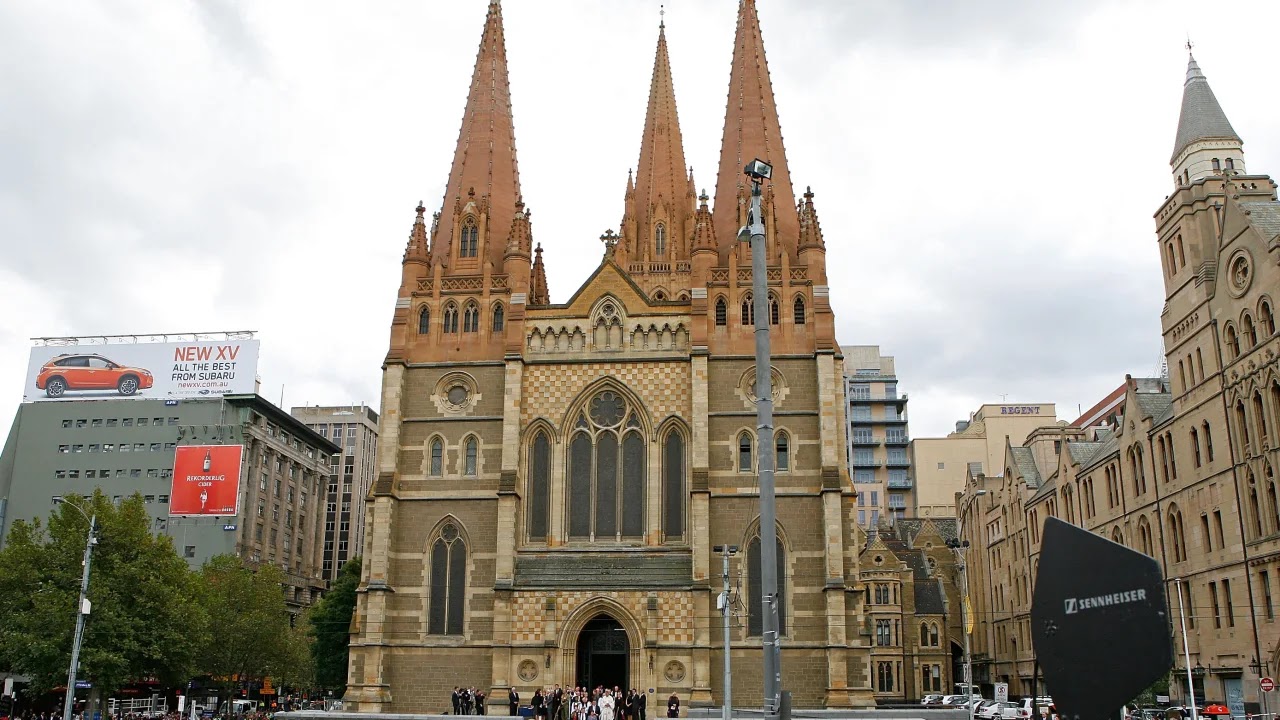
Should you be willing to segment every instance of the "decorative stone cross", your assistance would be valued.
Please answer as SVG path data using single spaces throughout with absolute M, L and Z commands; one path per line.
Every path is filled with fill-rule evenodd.
M 613 253 L 620 236 L 616 235 L 612 229 L 608 229 L 599 238 L 604 245 L 606 257 L 611 257 Z

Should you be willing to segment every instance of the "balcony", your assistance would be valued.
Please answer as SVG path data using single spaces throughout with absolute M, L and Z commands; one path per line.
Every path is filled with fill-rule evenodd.
M 886 446 L 907 446 L 911 439 L 905 435 L 897 436 L 890 435 L 886 437 L 885 442 Z
M 880 445 L 881 441 L 873 436 L 859 436 L 855 435 L 852 439 L 852 445 L 861 447 L 865 446 L 874 447 Z
M 894 468 L 906 468 L 910 466 L 909 460 L 906 458 L 894 458 L 890 457 L 885 463 L 887 467 Z
M 865 425 L 876 424 L 883 421 L 867 416 L 850 416 L 849 420 L 851 424 Z
M 877 422 L 889 425 L 906 425 L 908 420 L 904 417 L 887 417 L 871 421 L 869 422 Z
M 856 458 L 852 462 L 852 466 L 855 468 L 879 468 L 884 462 L 876 459 Z
M 908 490 L 913 487 L 913 479 L 909 478 L 890 478 L 887 483 L 887 487 L 890 489 L 899 489 Z

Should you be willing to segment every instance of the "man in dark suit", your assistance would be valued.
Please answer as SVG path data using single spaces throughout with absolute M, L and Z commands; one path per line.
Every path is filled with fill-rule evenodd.
M 514 686 L 509 689 L 509 701 L 510 717 L 518 716 L 519 712 L 519 695 Z
M 558 718 L 559 709 L 563 700 L 563 692 L 560 686 L 557 684 L 551 694 L 549 705 L 549 717 L 553 719 Z
M 646 714 L 647 702 L 647 694 L 643 692 L 638 693 L 638 698 L 636 704 L 639 720 L 647 720 Z
M 462 714 L 467 715 L 472 715 L 473 695 L 473 690 L 470 688 L 464 688 L 462 691 Z
M 458 686 L 455 686 L 451 695 L 452 711 L 453 715 L 461 715 L 462 711 L 460 690 Z

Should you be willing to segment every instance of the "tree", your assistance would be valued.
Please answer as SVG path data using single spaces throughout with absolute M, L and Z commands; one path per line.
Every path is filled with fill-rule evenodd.
M 350 628 L 355 608 L 362 561 L 357 557 L 346 562 L 341 569 L 328 594 L 315 604 L 308 615 L 312 638 L 311 653 L 314 663 L 316 684 L 326 690 L 332 690 L 337 697 L 341 697 L 345 691 L 347 679 L 350 633 Z
M 39 693 L 64 685 L 70 660 L 88 521 L 72 504 L 97 519 L 98 541 L 93 553 L 88 594 L 92 610 L 86 620 L 78 678 L 90 681 L 96 694 L 111 693 L 129 681 L 152 677 L 168 685 L 187 682 L 194 667 L 194 647 L 203 642 L 208 626 L 197 579 L 166 536 L 155 534 L 141 495 L 136 494 L 116 505 L 98 490 L 89 498 L 71 495 L 50 516 L 47 523 L 16 521 L 0 554 L 0 602 L 0 661 L 31 678 L 32 691 Z
M 212 630 L 198 654 L 198 663 L 201 670 L 212 678 L 225 699 L 238 681 L 262 681 L 266 677 L 280 678 L 295 677 L 306 670 L 299 667 L 300 655 L 282 590 L 284 575 L 275 565 L 263 564 L 255 570 L 246 567 L 236 555 L 222 555 L 211 558 L 202 569 L 205 603 Z

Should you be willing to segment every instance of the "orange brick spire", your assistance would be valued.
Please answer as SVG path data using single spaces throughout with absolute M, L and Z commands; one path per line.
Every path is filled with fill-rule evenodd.
M 747 195 L 739 191 L 746 183 L 742 170 L 746 163 L 757 157 L 773 165 L 772 181 L 766 183 L 777 203 L 770 202 L 766 188 L 766 219 L 776 237 L 770 237 L 770 247 L 783 249 L 794 259 L 799 235 L 799 222 L 795 207 L 796 200 L 786 160 L 781 130 L 767 63 L 755 0 L 740 0 L 740 4 L 714 204 L 715 232 L 723 253 L 727 253 L 745 219 L 746 207 L 739 204 Z
M 664 24 L 660 28 L 642 141 L 633 192 L 629 181 L 627 214 L 633 222 L 624 224 L 624 250 L 629 261 L 663 262 L 689 259 L 689 244 L 693 230 L 692 219 L 695 201 L 688 180 Z
M 513 118 L 501 8 L 498 0 L 491 0 L 489 6 L 453 161 L 444 196 L 443 211 L 446 216 L 459 212 L 473 200 L 480 200 L 478 208 L 487 209 L 488 221 L 480 239 L 479 257 L 501 266 L 520 191 Z M 441 223 L 439 235 L 433 240 L 432 255 L 456 255 L 460 226 L 451 218 Z

